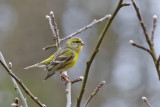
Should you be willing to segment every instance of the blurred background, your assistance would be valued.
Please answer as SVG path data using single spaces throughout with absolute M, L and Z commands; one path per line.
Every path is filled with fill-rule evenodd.
M 66 101 L 65 85 L 61 80 L 59 74 L 55 75 L 46 81 L 43 80 L 47 73 L 42 69 L 37 68 L 26 70 L 24 70 L 24 67 L 37 63 L 48 57 L 56 51 L 54 48 L 43 52 L 42 48 L 50 44 L 54 44 L 51 31 L 49 27 L 48 22 L 45 17 L 51 10 L 55 12 L 56 19 L 60 33 L 61 38 L 70 34 L 87 25 L 95 19 L 103 17 L 107 14 L 112 14 L 120 0 L 28 0 L 24 1 L 18 0 L 0 0 L 0 50 L 3 54 L 7 62 L 11 61 L 13 64 L 13 72 L 19 77 L 35 96 L 36 96 L 48 107 L 65 107 Z M 100 51 L 95 58 L 91 67 L 86 89 L 82 102 L 82 106 L 91 93 L 102 80 L 107 82 L 98 93 L 91 101 L 87 107 L 147 107 L 141 100 L 141 96 L 146 96 L 153 107 L 159 107 L 160 103 L 159 101 L 160 97 L 160 83 L 151 56 L 147 53 L 130 45 L 128 40 L 133 40 L 137 43 L 146 47 L 148 47 L 143 32 L 139 23 L 133 6 L 132 6 L 122 8 L 115 18 L 111 26 L 100 47 Z M 101 32 L 107 21 L 103 21 L 105 22 L 98 24 L 84 32 L 78 35 L 78 37 L 82 38 L 86 45 L 84 46 L 83 50 L 80 54 L 80 58 L 78 62 L 68 73 L 70 78 L 73 79 L 84 75 L 87 60 L 89 59 Z M 149 33 L 151 35 L 152 25 L 152 18 L 155 13 L 158 16 L 158 20 L 155 35 L 155 46 L 157 57 L 160 53 L 160 23 L 159 19 L 160 15 L 160 4 L 159 0 L 136 0 L 137 5 L 139 6 L 146 26 Z M 13 85 L 10 78 L 4 69 L 0 66 L 0 105 L 3 107 L 9 107 L 13 101 L 14 98 L 18 96 L 14 89 Z M 75 107 L 77 97 L 79 94 L 81 86 L 81 82 L 72 85 L 72 107 Z M 38 107 L 25 93 L 29 107 Z M 131 2 L 128 0 L 124 0 L 124 2 Z

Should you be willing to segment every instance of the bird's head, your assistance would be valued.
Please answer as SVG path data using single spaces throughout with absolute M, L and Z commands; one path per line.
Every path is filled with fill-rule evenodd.
M 84 44 L 82 40 L 79 38 L 73 38 L 69 40 L 68 39 L 67 43 L 69 46 L 70 47 L 74 49 L 79 53 L 82 49 Z

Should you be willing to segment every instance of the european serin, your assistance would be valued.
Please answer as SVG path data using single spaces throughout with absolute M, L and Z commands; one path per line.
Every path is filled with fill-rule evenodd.
M 62 73 L 64 71 L 68 70 L 73 67 L 76 63 L 78 59 L 79 55 L 79 53 L 82 49 L 84 44 L 80 38 L 75 38 L 68 40 L 66 44 L 60 49 L 57 51 L 47 59 L 41 62 L 25 68 L 26 69 L 32 68 L 35 67 L 39 67 L 43 68 L 48 71 L 48 73 L 46 77 L 45 76 L 45 80 L 49 78 L 50 77 L 56 73 L 54 72 L 58 72 Z

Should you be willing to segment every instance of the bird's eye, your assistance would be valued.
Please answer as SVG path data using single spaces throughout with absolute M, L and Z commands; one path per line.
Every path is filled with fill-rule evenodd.
M 79 43 L 79 41 L 74 42 L 77 43 Z

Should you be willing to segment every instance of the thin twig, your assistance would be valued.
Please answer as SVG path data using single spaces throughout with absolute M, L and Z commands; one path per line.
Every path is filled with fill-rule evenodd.
M 86 26 L 71 34 L 61 39 L 59 37 L 59 44 L 60 44 L 64 41 L 73 37 L 86 30 L 89 28 L 90 28 L 94 25 L 100 23 L 106 19 L 108 19 L 112 16 L 109 14 L 107 15 L 102 18 L 97 20 L 95 19 L 93 22 Z M 42 49 L 45 50 L 55 47 L 55 45 L 49 45 L 51 46 L 46 46 L 46 47 Z M 51 31 L 52 29 L 53 31 L 52 30 L 53 33 L 54 35 L 54 26 L 51 24 L 53 23 L 49 23 Z M 46 17 L 49 21 L 50 22 L 51 22 L 52 18 L 51 20 L 50 16 L 47 15 Z
M 54 28 L 54 31 L 56 35 L 54 36 L 58 37 L 59 35 L 59 31 L 57 27 L 57 25 L 53 11 L 50 11 L 50 14 Z
M 157 18 L 157 16 L 155 14 L 153 17 L 153 21 L 152 32 L 151 39 L 152 43 L 154 39 L 154 34 L 156 26 Z
M 87 107 L 87 105 L 90 101 L 97 93 L 101 87 L 105 84 L 105 81 L 101 81 L 95 89 L 91 94 L 90 97 L 89 97 L 84 105 L 84 107 Z
M 130 44 L 134 46 L 143 50 L 149 53 L 150 54 L 151 54 L 150 50 L 144 47 L 137 44 L 132 40 L 130 40 Z
M 146 38 L 146 40 L 148 43 L 149 45 L 150 43 L 150 39 L 145 26 L 140 13 L 139 8 L 135 3 L 134 0 L 131 0 L 136 11 L 137 16 L 141 25 Z
M 57 46 L 55 45 L 49 45 L 45 47 L 42 49 L 45 50 L 52 48 Z
M 56 47 L 59 48 L 60 44 L 59 35 L 59 31 L 57 27 L 57 25 L 55 19 L 54 13 L 51 11 L 50 14 L 50 16 L 46 15 L 47 20 L 48 18 L 49 25 L 53 35 L 53 39 L 56 40 Z M 48 49 L 50 48 L 47 48 L 44 50 Z M 50 49 L 52 47 L 51 45 Z M 54 48 L 54 45 L 53 46 Z
M 54 30 L 54 26 L 53 26 L 51 17 L 48 15 L 46 15 L 46 19 L 48 20 L 49 25 L 52 32 L 53 39 L 57 38 L 56 37 L 56 34 Z
M 47 107 L 39 101 L 37 97 L 33 96 L 33 95 L 27 88 L 19 78 L 5 65 L 7 64 L 3 64 L 5 63 L 0 59 L 0 62 L 1 64 L 12 78 L 14 78 L 16 82 L 20 85 L 27 95 L 30 96 L 31 99 L 35 102 L 41 107 Z M 3 55 L 0 56 L 3 57 Z
M 75 36 L 76 35 L 77 35 L 82 32 L 88 29 L 89 28 L 90 28 L 94 25 L 103 21 L 106 19 L 108 19 L 112 16 L 109 14 L 107 15 L 102 18 L 98 20 L 94 19 L 96 20 L 93 20 L 93 22 L 86 26 L 71 34 L 67 36 L 60 40 L 60 42 L 62 42 Z
M 150 54 L 151 52 L 150 56 L 151 55 L 155 65 L 159 79 L 160 81 L 160 73 L 159 66 L 157 64 L 157 59 L 154 47 L 154 43 L 153 43 L 152 39 L 154 39 L 154 30 L 153 31 L 153 36 L 151 36 L 151 39 L 150 39 L 145 26 L 140 13 L 139 8 L 134 1 L 135 0 L 131 0 L 134 7 L 136 11 L 136 13 L 142 28 L 144 33 L 145 37 L 150 49 Z M 154 21 L 156 19 L 155 17 Z M 156 22 L 157 21 L 153 22 L 156 23 Z M 156 28 L 152 28 L 154 29 Z
M 11 77 L 12 82 L 17 92 L 21 99 L 24 106 L 24 107 L 28 107 L 28 105 L 26 101 L 26 99 L 23 95 L 18 85 L 13 77 Z M 4 58 L 2 53 L 0 51 L 0 59 L 5 65 L 7 68 L 7 64 Z M 9 67 L 10 71 L 12 67 L 12 63 L 10 61 L 8 69 Z
M 82 76 L 80 76 L 80 77 L 73 80 L 70 82 L 73 84 L 77 82 L 81 81 L 85 78 Z
M 99 48 L 105 35 L 109 28 L 114 18 L 120 9 L 122 6 L 123 8 L 122 4 L 123 0 L 120 0 L 116 9 L 108 22 L 105 27 L 103 31 L 102 30 L 102 34 L 101 34 L 94 50 L 93 51 L 91 56 L 89 60 L 87 61 L 86 66 L 84 77 L 83 83 L 82 84 L 80 93 L 77 99 L 77 102 L 76 107 L 80 107 L 82 98 L 85 90 L 86 84 L 88 77 L 89 72 L 91 64 L 92 64 L 93 60 L 94 59 L 96 55 L 99 50 Z
M 78 30 L 79 30 L 61 39 L 59 39 L 59 44 L 61 44 L 62 42 L 66 40 L 69 39 L 88 29 L 88 28 L 91 28 L 93 25 L 97 24 L 105 20 L 105 19 L 107 19 L 111 17 L 111 15 L 109 14 L 100 19 L 97 20 L 96 19 L 91 23 L 90 24 Z M 43 48 L 43 50 L 46 50 L 52 48 L 56 46 L 54 45 L 53 46 L 51 45 L 49 46 L 49 48 L 47 48 L 48 46 L 44 48 Z M 54 27 L 52 27 L 53 26 L 52 23 L 49 23 L 51 30 L 55 30 L 53 29 Z M 47 15 L 47 18 L 49 20 L 49 22 L 51 21 L 51 19 L 50 16 Z M 54 31 L 51 31 L 54 32 Z M 53 33 L 53 34 L 55 34 Z M 51 24 L 51 25 L 50 24 Z
M 142 97 L 142 101 L 146 103 L 149 107 L 152 107 L 147 98 L 146 97 Z
M 130 6 L 132 4 L 130 2 L 126 2 L 121 4 L 122 8 L 124 6 Z
M 160 71 L 160 54 L 157 61 L 157 67 Z
M 24 106 L 24 107 L 28 107 L 27 103 L 26 98 L 25 99 L 21 91 L 16 82 L 14 78 L 11 77 L 11 79 L 15 88 L 15 89 L 19 95 L 21 99 Z M 10 70 L 11 70 L 11 69 L 10 68 Z
M 59 35 L 59 31 L 57 27 L 57 25 L 53 11 L 51 11 L 50 14 L 52 20 L 51 20 L 54 27 L 55 36 L 56 38 L 55 37 L 56 41 L 56 45 L 58 49 L 60 45 Z

